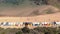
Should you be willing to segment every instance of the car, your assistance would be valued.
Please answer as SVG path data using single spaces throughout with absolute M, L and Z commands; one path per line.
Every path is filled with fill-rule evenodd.
M 32 26 L 40 26 L 40 22 L 33 22 Z

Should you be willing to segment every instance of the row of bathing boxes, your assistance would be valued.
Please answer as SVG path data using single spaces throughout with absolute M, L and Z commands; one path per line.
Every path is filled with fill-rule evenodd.
M 56 21 L 52 22 L 0 22 L 0 27 L 5 28 L 16 28 L 14 27 L 19 28 L 25 27 L 25 23 L 29 24 L 28 25 L 28 27 L 56 27 L 60 26 L 60 22 L 54 22 Z

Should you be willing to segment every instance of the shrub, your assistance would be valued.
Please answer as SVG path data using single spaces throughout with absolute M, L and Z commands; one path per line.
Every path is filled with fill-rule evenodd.
M 5 29 L 0 27 L 0 31 L 1 31 Z
M 30 31 L 30 29 L 26 27 L 25 27 L 23 28 L 22 29 L 23 33 L 29 33 Z
M 21 33 L 23 32 L 19 31 L 15 34 L 23 34 Z

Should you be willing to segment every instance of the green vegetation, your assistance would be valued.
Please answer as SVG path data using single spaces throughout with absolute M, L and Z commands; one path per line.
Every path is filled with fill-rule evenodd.
M 23 32 L 19 31 L 15 34 L 23 34 L 21 33 Z
M 47 1 L 43 0 L 1 0 L 3 1 L 0 0 L 0 6 L 33 6 L 40 5 L 47 4 Z
M 29 33 L 30 32 L 29 28 L 25 27 L 23 28 L 22 29 L 23 33 Z
M 3 1 L 0 0 L 2 4 L 3 3 L 8 4 L 6 3 L 10 4 L 19 5 L 19 4 L 30 3 L 40 4 L 44 4 L 45 2 L 45 5 L 47 1 L 43 0 L 1 0 Z
M 0 7 L 5 6 L 3 7 L 10 6 L 17 6 L 21 7 L 22 5 L 22 7 L 29 6 L 35 6 L 39 5 L 37 6 L 46 5 L 52 5 L 56 7 L 60 8 L 60 1 L 58 0 L 0 0 Z
M 60 0 L 48 0 L 48 2 L 49 4 L 58 8 L 60 8 Z
M 39 27 L 32 29 L 30 29 L 25 27 L 21 29 L 17 28 L 19 29 L 13 28 L 8 28 L 6 29 L 0 28 L 0 34 L 60 34 L 60 28 L 58 27 L 59 28 L 54 27 L 56 28 L 48 27 Z M 22 31 L 22 29 L 23 29 L 23 30 Z

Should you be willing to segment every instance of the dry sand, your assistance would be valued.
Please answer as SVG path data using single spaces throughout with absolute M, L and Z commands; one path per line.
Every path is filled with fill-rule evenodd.
M 60 21 L 60 11 L 59 13 L 60 10 L 59 9 L 49 5 L 45 5 L 47 6 L 36 7 L 32 8 L 33 7 L 28 7 L 21 9 L 14 8 L 16 9 L 12 8 L 13 9 L 10 8 L 3 10 L 0 11 L 0 15 L 3 17 L 0 17 L 0 21 L 2 22 L 6 21 L 9 22 L 7 21 L 12 22 L 41 22 L 48 21 L 46 22 L 56 21 Z M 41 12 L 47 10 L 50 9 L 54 12 L 56 13 L 50 14 L 39 15 L 35 15 L 33 12 L 36 10 L 38 10 L 40 11 L 37 13 L 41 14 L 39 12 Z M 11 17 L 6 17 L 9 16 Z M 43 14 L 43 13 L 42 12 L 42 14 Z M 15 16 L 17 17 L 14 17 Z M 22 16 L 24 17 L 21 17 Z M 28 16 L 28 17 L 27 18 L 27 16 Z

